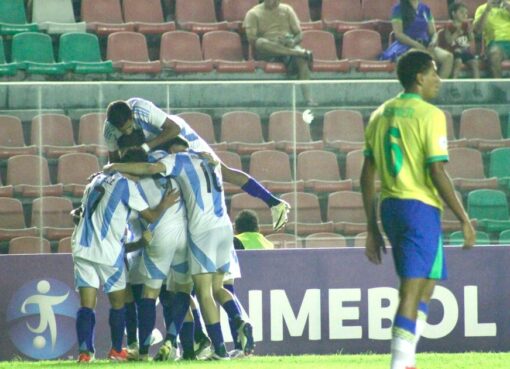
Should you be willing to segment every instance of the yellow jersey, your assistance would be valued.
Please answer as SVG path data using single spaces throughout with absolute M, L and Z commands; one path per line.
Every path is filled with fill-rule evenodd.
M 496 7 L 492 8 L 487 16 L 487 20 L 483 29 L 483 40 L 487 46 L 491 41 L 510 41 L 510 12 L 502 7 Z M 477 8 L 474 18 L 474 22 L 481 18 L 488 4 L 483 4 Z
M 437 190 L 432 181 L 427 165 L 433 162 L 442 161 L 448 161 L 446 119 L 444 113 L 438 108 L 423 100 L 419 94 L 403 93 L 398 96 L 385 102 L 372 115 L 365 133 L 365 156 L 372 157 L 381 180 L 381 199 L 388 198 L 413 199 L 418 200 L 442 210 L 443 205 Z

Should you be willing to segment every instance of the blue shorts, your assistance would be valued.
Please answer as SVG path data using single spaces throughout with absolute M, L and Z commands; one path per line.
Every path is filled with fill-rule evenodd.
M 399 277 L 406 278 L 446 279 L 447 273 L 441 234 L 441 217 L 439 209 L 417 200 L 412 200 L 388 198 L 381 203 L 381 216 L 384 230 L 392 246 L 392 251 L 396 269 Z

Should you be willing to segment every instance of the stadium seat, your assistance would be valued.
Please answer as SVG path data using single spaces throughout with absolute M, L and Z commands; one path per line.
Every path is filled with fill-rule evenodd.
M 317 233 L 308 235 L 305 239 L 305 248 L 330 248 L 347 247 L 347 241 L 344 236 L 335 233 L 325 232 Z
M 455 134 L 454 126 L 452 114 L 447 110 L 443 110 L 446 119 L 447 127 L 448 148 L 452 149 L 450 148 L 464 147 L 468 146 L 468 140 L 465 138 L 457 139 L 456 135 Z
M 301 236 L 305 236 L 313 233 L 324 232 L 333 232 L 333 222 L 323 222 L 322 219 L 318 196 L 316 194 L 300 192 L 292 192 L 290 193 L 281 194 L 281 199 L 287 201 L 291 206 L 291 208 L 288 216 L 289 220 L 285 228 L 286 232 L 295 233 Z
M 313 30 L 323 30 L 323 21 L 312 21 L 310 15 L 309 0 L 285 0 L 282 2 L 291 6 L 300 20 L 300 26 L 302 31 Z
M 222 115 L 221 126 L 221 142 L 227 142 L 228 149 L 236 151 L 239 155 L 249 155 L 255 151 L 264 150 L 274 150 L 276 146 L 274 141 L 269 142 L 265 142 L 263 136 L 260 116 L 257 113 L 245 111 L 232 111 Z
M 24 0 L 2 0 L 0 3 L 0 35 L 12 35 L 23 32 L 36 32 L 38 29 L 37 24 L 33 23 L 27 23 L 26 11 L 25 10 Z
M 470 217 L 478 220 L 478 226 L 489 233 L 502 231 L 510 228 L 510 222 L 509 205 L 504 191 L 484 189 L 472 191 L 468 194 L 467 205 L 467 210 Z
M 70 237 L 66 237 L 61 239 L 60 239 L 58 243 L 57 253 L 72 253 L 72 246 L 71 242 L 72 238 Z
M 107 74 L 113 72 L 113 66 L 112 61 L 102 61 L 101 56 L 99 41 L 96 35 L 88 33 L 67 33 L 60 36 L 59 49 L 59 61 L 63 62 L 71 66 L 74 73 L 79 74 Z
M 0 36 L 0 77 L 7 76 L 15 76 L 17 73 L 17 63 L 7 63 L 5 55 L 3 37 Z
M 68 198 L 62 197 L 48 196 L 34 199 L 32 204 L 31 225 L 43 230 L 43 234 L 50 240 L 58 240 L 65 237 L 71 236 L 74 229 L 74 224 L 70 212 L 73 208 L 73 204 Z
M 15 194 L 28 197 L 51 196 L 59 196 L 63 194 L 63 185 L 59 184 L 51 185 L 50 179 L 48 163 L 46 158 L 36 155 L 17 155 L 7 159 L 7 175 L 6 184 L 14 186 Z
M 489 177 L 496 177 L 498 180 L 499 186 L 503 188 L 507 188 L 510 183 L 510 148 L 499 148 L 491 151 L 490 156 L 490 160 L 489 171 L 488 173 Z
M 270 150 L 262 151 L 254 152 L 251 156 L 249 168 L 250 175 L 257 179 L 271 191 L 277 193 L 281 193 L 297 191 L 304 191 L 304 180 L 293 180 L 291 172 L 288 154 L 280 151 Z
M 314 56 L 312 68 L 312 72 L 349 72 L 350 66 L 346 59 L 338 60 L 337 51 L 334 36 L 330 32 L 319 30 L 307 30 L 302 33 L 303 37 L 301 44 L 302 47 L 311 50 Z
M 237 215 L 240 211 L 247 209 L 253 210 L 257 214 L 259 221 L 259 231 L 264 234 L 270 233 L 273 231 L 272 222 L 272 217 L 270 208 L 261 200 L 257 198 L 251 196 L 244 192 L 242 193 L 232 195 L 230 206 L 230 213 L 229 213 L 231 221 L 234 222 Z
M 134 23 L 135 27 L 135 31 L 145 34 L 162 34 L 166 32 L 176 30 L 175 22 L 165 22 L 164 19 L 163 11 L 160 0 L 146 0 L 142 1 L 136 0 L 122 0 L 122 7 L 125 21 L 129 23 Z
M 439 21 L 448 21 L 450 18 L 448 11 L 448 6 L 447 1 L 439 0 L 427 0 L 426 4 L 428 5 L 434 18 L 436 22 Z
M 51 253 L 50 242 L 45 238 L 26 236 L 12 238 L 9 243 L 9 254 L 32 254 Z
M 455 148 L 450 150 L 449 151 L 449 162 L 446 167 L 449 174 L 456 188 L 462 192 L 482 188 L 496 189 L 499 185 L 496 177 L 488 178 L 485 177 L 481 153 L 478 150 L 470 148 Z
M 344 33 L 342 43 L 342 50 L 341 57 L 344 59 L 348 59 L 350 64 L 356 68 L 360 72 L 393 72 L 395 68 L 395 63 L 387 61 L 378 60 L 379 55 L 383 52 L 381 37 L 378 31 L 367 29 L 354 29 Z
M 214 68 L 212 60 L 204 60 L 201 47 L 199 36 L 193 32 L 177 31 L 164 33 L 161 40 L 160 55 L 160 59 L 164 69 L 171 69 L 178 73 L 194 73 L 199 72 L 204 73 L 211 72 Z
M 347 110 L 332 110 L 324 113 L 323 132 L 323 139 L 326 147 L 337 149 L 341 152 L 346 153 L 355 150 L 363 149 L 364 145 L 364 128 L 363 117 L 359 111 Z
M 319 149 L 323 149 L 324 143 L 320 140 L 316 141 L 312 141 L 309 124 L 305 123 L 301 114 L 303 113 L 291 111 L 278 111 L 270 114 L 268 126 L 268 137 L 269 141 L 276 141 L 276 148 L 283 150 L 288 153 L 298 153 L 306 150 Z
M 154 61 L 150 61 L 149 58 L 147 40 L 143 34 L 136 32 L 116 32 L 108 35 L 107 46 L 107 59 L 112 60 L 114 67 L 119 69 L 123 73 L 140 73 L 153 74 L 161 72 L 161 65 L 159 60 Z
M 360 179 L 362 167 L 364 159 L 363 149 L 355 150 L 348 152 L 346 156 L 345 169 L 345 179 L 351 179 L 353 183 L 353 188 L 358 189 L 360 188 Z M 375 184 L 377 190 L 380 186 L 380 181 L 378 175 L 376 175 L 376 182 Z
M 51 34 L 62 34 L 68 32 L 86 32 L 86 22 L 77 22 L 74 15 L 73 2 L 72 0 L 32 0 L 32 22 L 37 24 L 39 29 Z
M 255 62 L 252 60 L 244 60 L 241 39 L 238 33 L 221 30 L 208 32 L 203 35 L 202 42 L 203 55 L 205 60 L 212 60 L 217 72 L 226 73 L 238 73 L 255 72 Z
M 361 0 L 362 16 L 362 20 L 370 22 L 376 27 L 374 27 L 381 35 L 384 42 L 386 42 L 390 33 L 392 30 L 392 26 L 390 20 L 393 5 L 397 2 L 394 0 Z
M 120 1 L 121 0 L 81 0 L 81 14 L 82 20 L 86 22 L 88 31 L 96 33 L 99 35 L 108 35 L 115 32 L 128 31 L 134 31 L 135 27 L 134 23 L 124 23 Z
M 71 120 L 68 116 L 61 114 L 41 114 L 34 117 L 31 124 L 31 143 L 36 146 L 49 158 L 55 158 L 66 153 L 73 152 L 81 152 L 85 150 L 84 146 L 75 144 L 73 134 L 73 129 Z
M 273 233 L 275 234 L 270 234 L 265 237 L 273 243 L 275 249 L 302 248 L 302 240 L 298 238 L 294 235 L 286 233 Z
M 85 114 L 80 117 L 78 132 L 78 144 L 85 145 L 85 150 L 98 156 L 108 156 L 108 151 L 104 139 L 103 132 L 104 122 L 106 118 L 106 114 L 101 112 L 96 112 L 94 113 L 89 113 Z
M 33 145 L 31 146 L 26 146 L 23 131 L 21 120 L 18 117 L 9 115 L 0 115 L 0 159 L 5 159 L 15 155 L 28 154 L 37 154 L 37 147 Z
M 23 207 L 21 201 L 18 199 L 0 197 L 0 241 L 5 241 L 16 237 L 25 236 L 36 236 L 39 232 L 36 227 L 27 228 L 24 216 Z
M 443 206 L 443 213 L 441 218 L 442 230 L 445 234 L 446 233 L 462 230 L 462 225 L 453 212 L 445 203 Z M 456 196 L 458 200 L 462 203 L 462 196 L 459 191 L 455 191 Z
M 327 209 L 327 220 L 333 222 L 335 232 L 341 233 L 345 235 L 354 235 L 362 232 L 366 230 L 366 218 L 363 206 L 362 196 L 360 192 L 346 191 L 341 191 L 329 194 Z
M 483 151 L 491 150 L 500 147 L 510 147 L 510 139 L 503 139 L 501 129 L 501 125 L 498 113 L 494 109 L 476 108 L 463 110 L 460 120 L 460 128 L 459 137 L 468 139 L 470 146 L 473 146 Z
M 499 244 L 510 246 L 510 229 L 504 231 L 502 231 L 499 236 Z
M 242 26 L 246 13 L 253 7 L 258 4 L 258 0 L 222 0 L 221 10 L 222 12 L 222 20 L 226 21 L 229 29 L 239 32 L 242 30 Z
M 353 243 L 353 247 L 366 247 L 367 231 L 359 233 L 354 237 Z M 384 235 L 383 234 L 384 243 L 387 248 L 392 246 L 391 245 L 389 239 Z
M 462 246 L 464 242 L 464 236 L 462 231 L 455 231 L 457 232 L 452 232 L 448 237 L 448 243 L 444 242 L 448 245 L 455 246 Z M 486 232 L 480 231 L 476 231 L 475 245 L 479 246 L 490 245 L 491 243 L 489 236 Z
M 336 31 L 338 33 L 343 33 L 349 30 L 359 28 L 363 26 L 362 20 L 361 3 L 360 1 L 345 0 L 322 0 L 322 9 L 321 7 L 322 20 L 328 30 Z
M 242 164 L 240 156 L 237 153 L 228 151 L 215 151 L 215 152 L 223 163 L 227 166 L 235 169 L 242 170 Z M 239 193 L 243 190 L 237 185 L 232 184 L 224 181 L 223 185 L 224 191 L 227 194 Z
M 89 153 L 69 153 L 58 157 L 57 178 L 57 182 L 64 184 L 64 191 L 69 193 L 77 197 L 82 197 L 86 184 L 88 183 L 87 178 L 92 174 L 100 170 L 99 162 L 96 156 Z M 80 170 L 76 170 L 76 168 L 80 168 Z
M 228 24 L 226 21 L 218 22 L 215 11 L 214 0 L 176 0 L 175 7 L 175 19 L 180 28 L 197 33 L 202 34 L 210 31 L 221 30 L 228 30 Z
M 18 64 L 18 68 L 24 70 L 28 74 L 51 75 L 63 75 L 69 67 L 67 64 L 55 62 L 51 37 L 49 35 L 35 32 L 26 32 L 14 35 L 12 42 L 12 60 Z
M 3 197 L 13 197 L 14 193 L 14 189 L 12 185 L 3 185 L 2 179 L 0 175 L 0 198 Z
M 213 122 L 212 117 L 208 114 L 203 113 L 199 112 L 186 112 L 178 114 L 178 116 L 185 120 L 198 134 L 201 137 L 215 150 L 223 151 L 227 150 L 227 144 L 224 142 L 219 143 L 216 141 Z
M 352 180 L 341 180 L 338 162 L 335 154 L 330 152 L 319 150 L 302 151 L 297 158 L 297 178 L 305 181 L 305 189 L 314 193 L 327 192 L 332 192 L 348 190 L 352 190 Z

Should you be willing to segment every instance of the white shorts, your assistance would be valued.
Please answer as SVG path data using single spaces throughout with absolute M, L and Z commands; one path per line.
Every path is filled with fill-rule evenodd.
M 190 269 L 192 275 L 204 273 L 209 273 L 222 272 L 227 273 L 230 267 L 231 249 L 233 249 L 233 231 L 231 226 L 224 226 L 211 229 L 203 233 L 191 234 L 189 238 L 190 254 Z
M 76 289 L 88 287 L 99 289 L 100 285 L 103 284 L 103 291 L 108 294 L 109 293 L 125 289 L 126 285 L 126 273 L 123 262 L 118 266 L 113 266 L 96 263 L 82 258 L 73 258 L 74 268 L 75 285 Z
M 225 274 L 224 280 L 238 279 L 241 278 L 241 273 L 240 266 L 236 251 L 234 247 L 232 247 L 230 259 L 230 265 L 229 272 Z
M 185 224 L 170 226 L 159 225 L 153 232 L 152 239 L 149 245 L 142 250 L 142 256 L 138 268 L 138 273 L 144 277 L 144 284 L 155 289 L 160 288 L 162 284 L 166 281 L 170 273 L 170 267 L 175 264 L 180 264 L 187 261 L 187 228 Z
M 141 259 L 142 254 L 142 250 L 140 249 L 135 251 L 134 251 L 127 254 L 127 283 L 132 284 L 130 285 L 144 284 L 145 278 L 139 271 L 139 266 Z

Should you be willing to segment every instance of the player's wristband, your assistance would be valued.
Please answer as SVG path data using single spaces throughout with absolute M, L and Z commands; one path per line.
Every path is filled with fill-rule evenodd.
M 150 150 L 150 148 L 148 144 L 146 143 L 145 143 L 141 145 L 141 147 L 147 154 Z

